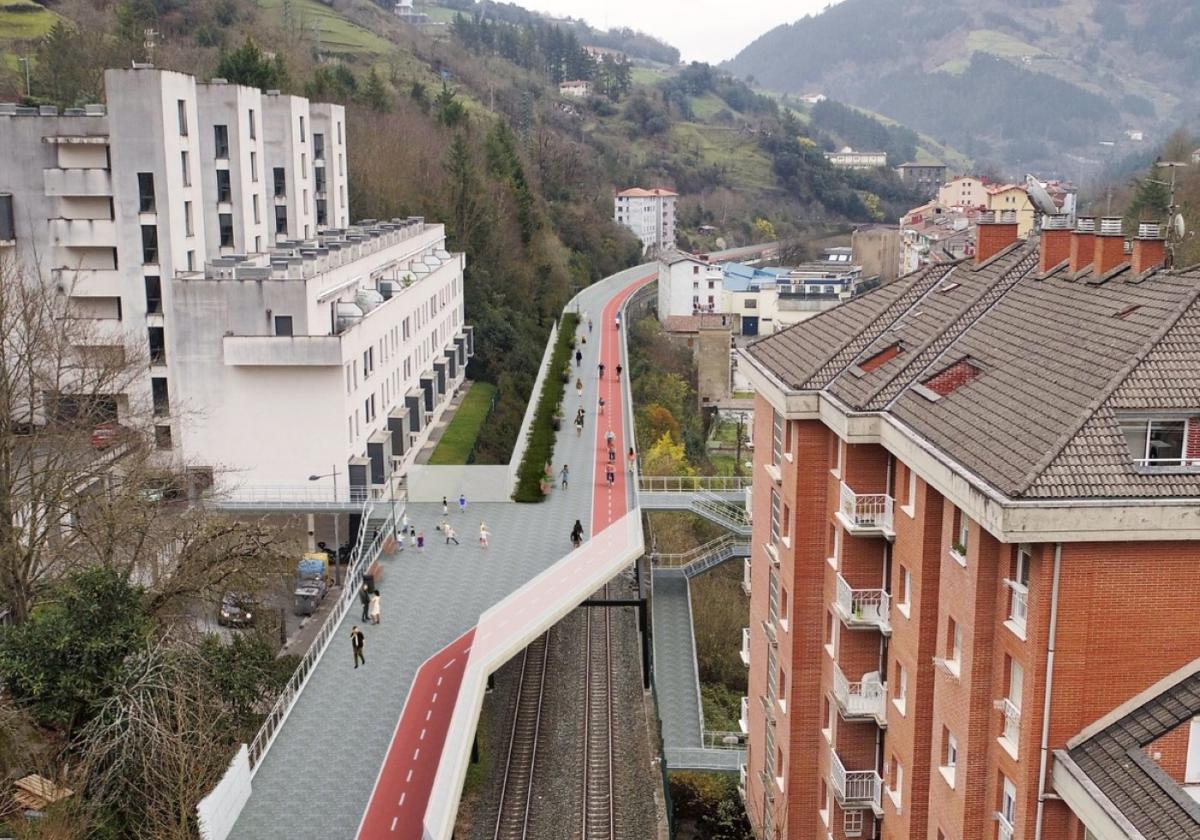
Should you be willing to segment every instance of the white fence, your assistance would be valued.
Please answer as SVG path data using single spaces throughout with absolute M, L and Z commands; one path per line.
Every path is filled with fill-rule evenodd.
M 251 771 L 248 745 L 242 744 L 219 783 L 197 806 L 200 835 L 205 840 L 223 840 L 232 830 L 237 819 L 251 794 Z

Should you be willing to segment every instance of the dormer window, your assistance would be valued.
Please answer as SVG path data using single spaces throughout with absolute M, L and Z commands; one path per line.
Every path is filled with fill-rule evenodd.
M 1190 422 L 1188 418 L 1157 417 L 1153 418 L 1125 418 L 1121 420 L 1121 427 L 1129 446 L 1133 461 L 1136 466 L 1150 469 L 1193 466 L 1200 466 L 1200 458 L 1187 459 L 1187 444 Z

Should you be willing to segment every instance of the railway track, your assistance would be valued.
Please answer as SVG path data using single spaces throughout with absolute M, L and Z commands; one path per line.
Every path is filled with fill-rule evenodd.
M 586 613 L 586 654 L 585 691 L 586 709 L 584 729 L 582 839 L 587 840 L 616 840 L 614 781 L 614 726 L 613 665 L 610 608 L 587 608 Z M 606 583 L 601 596 L 607 598 L 609 589 Z
M 541 723 L 550 631 L 548 630 L 528 645 L 523 654 L 522 667 L 501 792 L 493 840 L 524 840 L 528 834 L 533 781 Z

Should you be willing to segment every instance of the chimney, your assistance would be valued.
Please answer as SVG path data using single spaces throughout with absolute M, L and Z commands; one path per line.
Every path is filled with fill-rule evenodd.
M 1009 210 L 998 213 L 990 212 L 982 214 L 977 224 L 977 243 L 975 259 L 976 265 L 982 264 L 1017 241 L 1018 237 L 1018 224 L 1015 211 Z
M 1072 234 L 1068 222 L 1068 217 L 1064 214 L 1043 215 L 1039 259 L 1039 272 L 1044 273 L 1070 258 Z
M 1122 219 L 1118 217 L 1103 217 L 1100 221 L 1099 230 L 1094 239 L 1093 273 L 1097 276 L 1102 276 L 1123 263 L 1125 259 L 1124 247 L 1125 243 L 1122 227 Z
M 1069 270 L 1073 275 L 1091 266 L 1094 256 L 1095 221 L 1094 217 L 1078 217 L 1076 228 L 1071 238 L 1069 258 Z
M 1165 262 L 1165 240 L 1161 233 L 1159 224 L 1155 222 L 1143 222 L 1139 224 L 1137 236 L 1133 242 L 1131 264 L 1133 272 L 1139 275 L 1155 268 L 1161 267 Z

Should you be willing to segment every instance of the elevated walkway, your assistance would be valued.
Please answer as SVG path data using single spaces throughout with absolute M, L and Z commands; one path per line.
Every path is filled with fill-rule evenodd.
M 745 750 L 724 748 L 723 738 L 706 737 L 700 695 L 688 579 L 682 568 L 656 568 L 653 572 L 653 590 L 652 611 L 654 673 L 667 767 L 672 770 L 702 770 L 736 772 L 745 759 Z
M 723 487 L 714 490 L 702 487 L 689 488 L 684 487 L 675 489 L 639 489 L 637 496 L 637 505 L 645 510 L 671 510 L 690 511 L 711 521 L 736 535 L 747 538 L 751 535 L 751 525 L 748 513 L 744 506 L 746 490 L 729 487 Z

